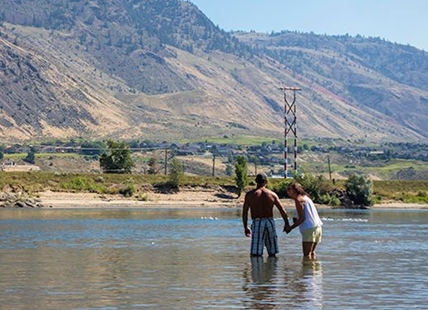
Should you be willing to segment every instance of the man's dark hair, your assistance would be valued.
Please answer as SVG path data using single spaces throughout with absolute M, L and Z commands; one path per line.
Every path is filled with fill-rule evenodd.
M 256 175 L 255 182 L 258 184 L 262 184 L 268 181 L 268 178 L 266 174 L 264 173 L 260 173 Z

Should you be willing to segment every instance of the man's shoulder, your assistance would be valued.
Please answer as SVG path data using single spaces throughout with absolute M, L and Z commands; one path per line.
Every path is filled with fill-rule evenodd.
M 267 188 L 263 188 L 263 192 L 270 195 L 275 195 L 273 196 L 277 195 L 275 192 Z
M 253 190 L 249 190 L 248 193 L 247 191 L 245 195 L 250 195 L 255 194 L 253 193 L 257 190 L 255 189 L 251 189 Z

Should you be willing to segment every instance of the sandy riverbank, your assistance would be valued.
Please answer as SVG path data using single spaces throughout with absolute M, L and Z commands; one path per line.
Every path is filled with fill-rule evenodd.
M 144 199 L 126 198 L 116 195 L 104 195 L 89 193 L 71 193 L 46 191 L 38 194 L 38 200 L 43 206 L 51 208 L 116 208 L 120 207 L 129 208 L 171 208 L 200 207 L 235 208 L 242 207 L 243 197 L 239 198 L 214 191 L 182 191 L 175 193 L 166 193 L 148 192 Z
M 236 195 L 210 190 L 193 190 L 191 191 L 182 191 L 175 193 L 168 193 L 168 194 L 152 192 L 148 193 L 144 200 L 140 200 L 125 198 L 116 195 L 112 196 L 89 193 L 75 193 L 55 192 L 47 191 L 39 193 L 39 201 L 44 207 L 51 208 L 122 208 L 184 208 L 189 207 L 202 208 L 206 207 L 219 208 L 242 208 L 243 196 L 238 199 Z M 424 204 L 407 204 L 396 202 L 390 202 L 382 204 L 375 204 L 372 208 L 416 209 L 428 209 L 428 205 Z M 283 204 L 287 210 L 294 209 L 294 205 L 292 201 L 288 199 L 282 199 Z M 317 205 L 318 208 L 331 208 L 330 206 L 322 205 Z

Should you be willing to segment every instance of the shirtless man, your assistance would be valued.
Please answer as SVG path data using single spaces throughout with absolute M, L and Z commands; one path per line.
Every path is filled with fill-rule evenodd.
M 274 256 L 279 252 L 278 247 L 277 237 L 273 215 L 273 206 L 277 207 L 285 223 L 284 231 L 288 230 L 290 226 L 288 220 L 287 214 L 279 199 L 278 195 L 265 187 L 268 181 L 266 174 L 261 173 L 256 176 L 255 182 L 256 180 L 257 187 L 246 194 L 243 206 L 242 218 L 245 234 L 247 237 L 251 237 L 251 256 L 262 256 L 264 247 L 265 245 L 269 256 Z M 251 215 L 252 221 L 251 230 L 248 224 L 248 211 L 251 210 Z

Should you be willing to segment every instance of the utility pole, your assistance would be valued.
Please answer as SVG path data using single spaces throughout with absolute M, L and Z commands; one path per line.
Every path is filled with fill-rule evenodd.
M 284 123 L 285 127 L 284 136 L 284 178 L 288 178 L 288 161 L 289 157 L 288 153 L 288 141 L 290 133 L 292 134 L 292 138 L 294 141 L 294 154 L 293 163 L 294 175 L 297 171 L 297 120 L 296 97 L 296 92 L 301 90 L 301 88 L 295 87 L 280 87 L 279 90 L 283 91 L 284 105 Z M 293 93 L 293 97 L 291 103 L 287 99 L 287 91 L 291 91 Z
M 166 146 L 165 151 L 164 166 L 164 174 L 167 175 L 167 171 L 168 157 L 168 149 Z
M 215 174 L 215 164 L 216 154 L 214 150 L 213 154 L 213 158 L 212 160 L 213 164 L 212 171 L 212 175 L 214 178 Z

